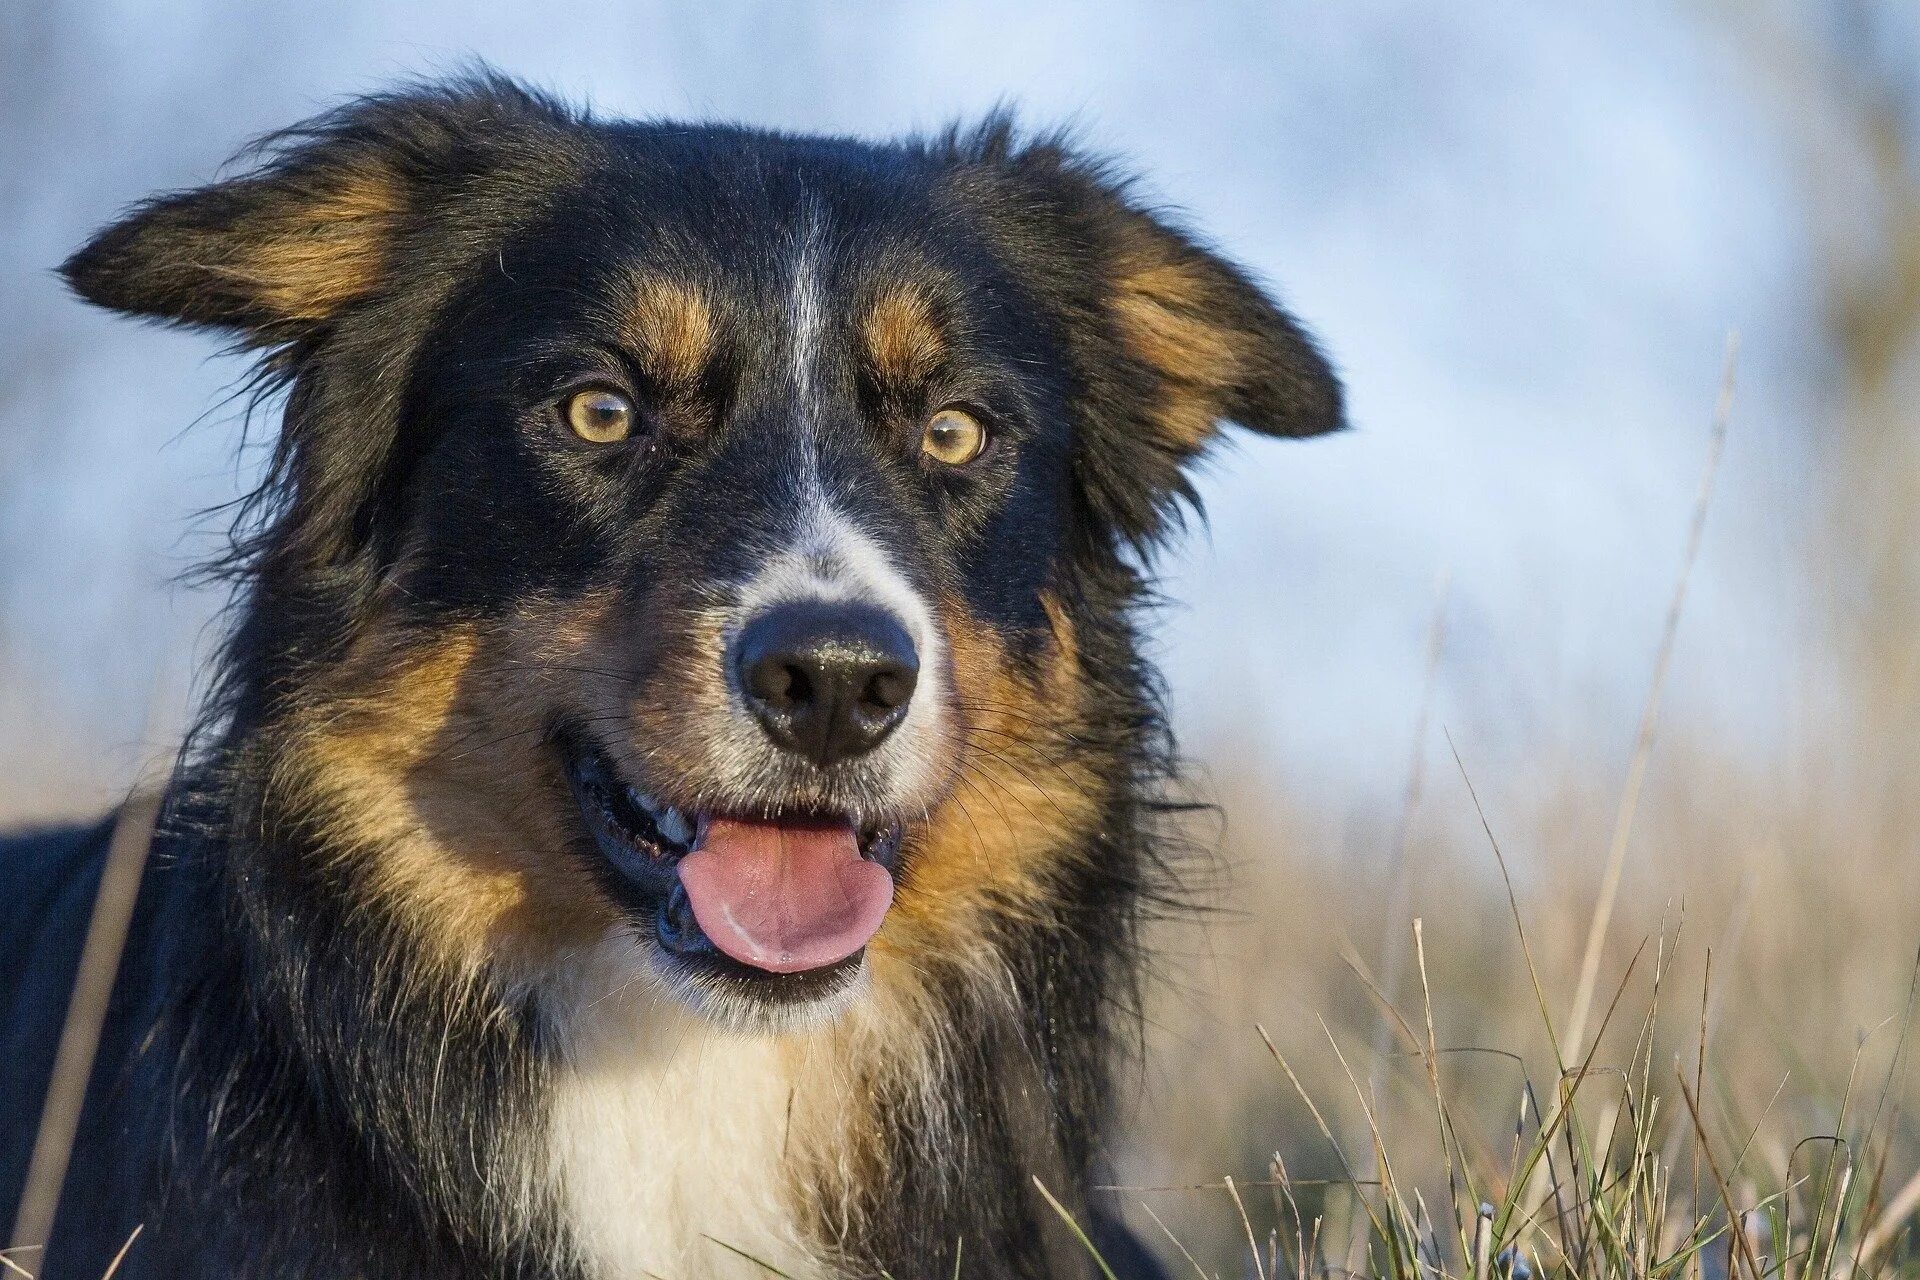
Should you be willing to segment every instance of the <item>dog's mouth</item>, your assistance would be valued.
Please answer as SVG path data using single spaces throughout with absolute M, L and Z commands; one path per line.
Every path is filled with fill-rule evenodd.
M 835 979 L 857 968 L 866 945 L 878 931 L 893 899 L 895 869 L 903 832 L 901 822 L 858 823 L 847 815 L 799 811 L 752 815 L 673 808 L 622 780 L 611 759 L 582 739 L 566 734 L 560 741 L 573 794 L 601 859 L 600 880 L 629 912 L 648 921 L 661 949 L 697 973 L 796 988 L 781 994 L 804 998 L 817 979 Z

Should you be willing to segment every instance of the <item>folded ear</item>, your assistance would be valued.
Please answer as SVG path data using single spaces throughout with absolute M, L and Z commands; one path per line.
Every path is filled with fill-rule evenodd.
M 150 199 L 100 233 L 61 267 L 75 292 L 90 302 L 127 313 L 238 332 L 249 345 L 271 346 L 309 336 L 389 283 L 408 228 L 461 186 L 509 158 L 531 127 L 559 120 L 562 109 L 503 78 L 484 74 L 441 85 L 365 98 L 266 140 L 250 153 L 262 161 L 254 171 L 228 181 Z
M 1330 432 L 1344 426 L 1343 390 L 1327 359 L 1299 324 L 1237 267 L 1169 224 L 1128 204 L 1123 192 L 1113 192 L 1107 253 L 1110 315 L 1123 349 L 1158 384 L 1147 411 L 1167 445 L 1183 453 L 1199 451 L 1225 419 L 1267 435 L 1298 437 Z
M 1059 136 L 1023 140 L 1004 114 L 971 131 L 947 136 L 948 153 L 972 174 L 989 174 L 985 186 L 1002 199 L 994 214 L 1024 282 L 1056 310 L 1077 380 L 1079 433 L 1075 472 L 1093 510 L 1134 546 L 1149 548 L 1196 498 L 1186 468 L 1229 421 L 1272 436 L 1304 437 L 1345 426 L 1343 388 L 1328 361 L 1300 323 L 1241 270 L 1139 198 L 1128 182 L 1101 161 L 1080 154 Z
M 251 151 L 252 170 L 213 185 L 154 198 L 132 210 L 64 263 L 63 274 L 80 297 L 116 310 L 235 334 L 242 345 L 265 351 L 262 386 L 288 387 L 284 413 L 263 484 L 242 508 L 230 569 L 293 579 L 368 594 L 385 553 L 379 501 L 394 458 L 405 450 L 401 407 L 413 354 L 438 311 L 510 233 L 595 162 L 582 131 L 565 109 L 495 73 L 483 72 L 357 100 L 267 139 Z

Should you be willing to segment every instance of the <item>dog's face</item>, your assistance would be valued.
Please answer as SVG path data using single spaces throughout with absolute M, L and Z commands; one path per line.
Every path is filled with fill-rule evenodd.
M 1295 324 L 1229 266 L 1139 210 L 1103 174 L 1050 144 L 1016 150 L 1000 130 L 946 143 L 888 147 L 724 129 L 588 124 L 498 83 L 364 102 L 310 128 L 257 175 L 150 204 L 77 255 L 67 273 L 85 296 L 120 309 L 229 328 L 271 351 L 293 382 L 274 520 L 256 560 L 259 652 L 291 807 L 362 869 L 354 883 L 463 961 L 528 968 L 613 938 L 686 1000 L 740 1018 L 816 1013 L 852 996 L 869 970 L 903 972 L 983 946 L 995 913 L 1043 912 L 1053 875 L 1129 777 L 1131 674 L 1128 648 L 1126 546 L 1151 540 L 1183 487 L 1180 470 L 1227 416 L 1273 434 L 1311 434 L 1339 423 L 1338 386 Z

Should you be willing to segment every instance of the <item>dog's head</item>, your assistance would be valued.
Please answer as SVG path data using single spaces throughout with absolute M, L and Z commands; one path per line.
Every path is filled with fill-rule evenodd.
M 599 122 L 488 79 L 361 101 L 274 141 L 253 173 L 144 204 L 65 266 L 83 297 L 124 311 L 234 332 L 291 385 L 236 672 L 238 720 L 271 740 L 282 806 L 353 873 L 344 880 L 454 959 L 522 968 L 617 938 L 686 999 L 733 1010 L 819 1009 L 855 990 L 862 971 L 966 955 L 1005 913 L 1043 913 L 1055 874 L 1134 776 L 1140 701 L 1124 613 L 1135 583 L 1128 549 L 1154 540 L 1222 419 L 1271 435 L 1308 436 L 1340 425 L 1337 380 L 1298 326 L 1240 272 L 1132 200 L 1122 183 L 1052 140 L 1021 144 L 1002 123 L 934 142 L 882 145 L 717 127 Z

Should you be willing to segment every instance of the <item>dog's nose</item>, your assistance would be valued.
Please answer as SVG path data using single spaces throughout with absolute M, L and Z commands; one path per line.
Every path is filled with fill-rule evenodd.
M 765 731 L 778 744 L 825 768 L 876 748 L 904 718 L 919 675 L 916 647 L 900 622 L 889 611 L 870 605 L 821 602 L 793 602 L 775 606 L 747 623 L 738 637 L 733 658 L 743 698 Z

